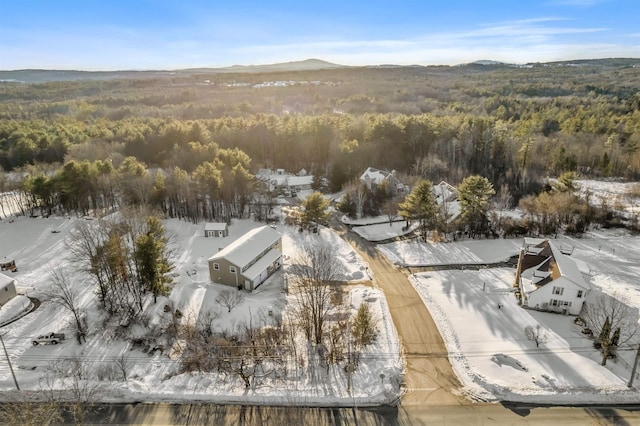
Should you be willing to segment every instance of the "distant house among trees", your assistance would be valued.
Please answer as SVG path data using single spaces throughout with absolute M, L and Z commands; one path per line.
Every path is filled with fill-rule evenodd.
M 4 305 L 10 300 L 16 296 L 17 296 L 17 292 L 15 284 L 15 279 L 9 277 L 1 273 L 0 274 L 0 306 Z
M 312 189 L 313 177 L 312 175 L 307 175 L 303 176 L 289 176 L 287 180 L 287 189 L 296 191 L 303 190 L 308 190 Z
M 291 191 L 304 190 L 308 190 L 312 188 L 313 179 L 314 179 L 313 175 L 309 175 L 305 169 L 300 170 L 297 175 L 292 174 L 287 172 L 283 169 L 277 169 L 274 171 L 270 169 L 260 169 L 255 175 L 257 179 L 264 182 L 266 187 L 270 191 L 287 190 Z
M 213 282 L 251 291 L 258 287 L 262 283 L 282 265 L 282 243 L 281 234 L 269 226 L 263 226 L 247 232 L 226 247 L 222 249 L 208 260 L 209 266 L 210 278 Z
M 455 201 L 458 197 L 458 193 L 457 188 L 442 180 L 439 184 L 433 186 L 433 190 L 435 198 L 438 203 Z
M 227 237 L 229 234 L 228 225 L 224 222 L 210 222 L 205 224 L 205 230 L 204 228 L 205 237 Z
M 542 310 L 564 314 L 579 315 L 590 288 L 589 284 L 585 279 L 576 262 L 565 254 L 548 239 L 525 238 L 520 254 L 516 272 L 516 281 L 522 306 Z
M 377 169 L 369 166 L 360 177 L 359 180 L 364 185 L 371 191 L 375 193 L 380 187 L 385 187 L 390 191 L 392 195 L 404 194 L 404 193 L 408 192 L 408 188 L 397 179 L 395 170 L 390 172 Z

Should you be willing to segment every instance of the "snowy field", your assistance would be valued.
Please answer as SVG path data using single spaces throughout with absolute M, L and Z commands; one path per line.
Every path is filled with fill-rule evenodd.
M 389 218 L 385 216 L 366 217 L 358 219 L 354 219 L 344 214 L 340 219 L 345 225 L 349 226 L 352 231 L 368 241 L 374 242 L 378 242 L 395 238 L 399 236 L 412 233 L 419 225 L 414 224 L 408 229 L 403 231 L 406 221 L 397 219 L 389 224 Z
M 519 253 L 523 243 L 522 239 L 469 240 L 459 242 L 441 243 L 425 243 L 418 239 L 414 239 L 384 244 L 377 246 L 378 250 L 393 263 L 407 267 L 418 266 L 477 264 L 495 263 L 505 261 Z
M 205 401 L 265 404 L 342 405 L 375 405 L 392 401 L 398 397 L 403 366 L 398 341 L 383 293 L 376 289 L 360 285 L 349 285 L 346 309 L 355 311 L 364 299 L 378 319 L 379 336 L 376 342 L 364 350 L 360 364 L 353 376 L 352 394 L 346 392 L 346 375 L 341 365 L 327 369 L 322 366 L 305 366 L 292 380 L 264 381 L 248 390 L 236 376 L 226 376 L 216 373 L 179 373 L 179 361 L 168 357 L 169 350 L 145 353 L 117 335 L 112 329 L 103 327 L 93 288 L 86 276 L 72 268 L 75 259 L 69 257 L 66 241 L 75 225 L 84 219 L 18 217 L 12 221 L 0 220 L 0 256 L 14 257 L 19 270 L 11 276 L 16 278 L 19 293 L 38 298 L 50 285 L 52 269 L 61 268 L 69 275 L 82 307 L 88 314 L 90 336 L 85 344 L 78 346 L 69 327 L 71 316 L 45 300 L 36 311 L 1 329 L 22 390 L 38 390 L 49 363 L 57 359 L 80 359 L 91 364 L 93 371 L 102 371 L 117 358 L 125 355 L 131 364 L 128 381 L 109 378 L 107 373 L 98 384 L 101 388 L 100 399 L 106 401 Z M 220 291 L 228 287 L 209 282 L 207 259 L 248 230 L 262 225 L 249 221 L 234 221 L 229 228 L 230 236 L 226 238 L 204 238 L 202 224 L 197 225 L 177 220 L 166 220 L 165 225 L 170 236 L 175 265 L 173 275 L 175 283 L 169 298 L 160 297 L 157 304 L 149 304 L 146 311 L 152 325 L 168 320 L 162 308 L 169 302 L 182 311 L 186 320 L 200 317 L 208 312 L 217 312 L 214 329 L 232 331 L 247 323 L 250 317 L 256 323 L 268 324 L 272 320 L 268 313 L 270 309 L 277 313 L 286 309 L 288 300 L 283 287 L 284 275 L 298 248 L 309 242 L 331 244 L 341 265 L 343 280 L 355 282 L 364 280 L 367 266 L 347 244 L 331 231 L 321 227 L 318 234 L 300 233 L 293 228 L 279 225 L 278 229 L 283 235 L 284 266 L 253 292 L 244 294 L 244 301 L 229 313 L 214 301 Z M 58 345 L 32 347 L 31 339 L 52 331 L 65 333 L 68 340 Z M 0 363 L 0 398 L 11 398 L 14 385 L 6 363 Z M 22 310 L 25 297 L 21 296 L 15 306 L 7 304 L 10 309 L 0 309 L 0 322 Z M 304 353 L 307 349 L 297 341 L 297 350 Z M 128 330 L 135 336 L 139 329 L 135 325 Z
M 599 206 L 606 201 L 610 209 L 618 210 L 627 215 L 633 214 L 638 215 L 640 212 L 640 198 L 636 197 L 630 197 L 628 194 L 631 189 L 638 186 L 639 182 L 622 182 L 589 180 L 576 180 L 575 184 L 581 197 L 584 197 L 588 191 L 592 197 L 592 204 Z

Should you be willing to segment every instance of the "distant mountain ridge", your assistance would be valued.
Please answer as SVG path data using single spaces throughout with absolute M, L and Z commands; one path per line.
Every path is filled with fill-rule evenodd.
M 307 60 L 282 63 L 259 65 L 237 65 L 219 68 L 191 68 L 176 70 L 133 70 L 99 71 L 29 69 L 4 71 L 0 70 L 0 81 L 10 82 L 39 83 L 54 81 L 101 80 L 128 78 L 144 78 L 163 77 L 180 74 L 225 73 L 252 73 L 298 71 L 310 71 L 330 69 L 346 68 L 346 66 L 332 63 L 317 59 L 307 59 Z
M 217 68 L 190 68 L 175 70 L 129 70 L 107 71 L 57 70 L 35 69 L 9 70 L 0 70 L 0 82 L 42 83 L 56 81 L 99 80 L 149 78 L 158 78 L 176 75 L 188 75 L 220 73 L 248 73 L 287 72 L 358 68 L 329 62 L 318 59 L 306 59 L 306 60 L 281 63 L 258 65 L 239 65 Z M 640 67 L 640 58 L 603 58 L 601 59 L 585 59 L 561 61 L 544 63 L 510 64 L 486 59 L 458 65 L 458 67 L 466 67 L 477 68 L 501 66 L 507 67 L 518 66 L 571 66 L 614 67 Z M 407 65 L 381 64 L 381 65 L 362 66 L 366 68 L 404 68 L 429 67 L 433 66 L 442 67 L 444 65 Z

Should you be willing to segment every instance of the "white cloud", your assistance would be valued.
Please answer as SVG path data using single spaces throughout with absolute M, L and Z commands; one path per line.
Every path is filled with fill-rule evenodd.
M 559 25 L 569 20 L 558 18 L 538 18 L 504 22 L 463 31 L 455 31 L 426 34 L 410 39 L 319 41 L 278 44 L 264 44 L 245 46 L 229 50 L 231 54 L 258 56 L 265 59 L 272 58 L 269 62 L 309 57 L 319 57 L 336 62 L 353 65 L 389 63 L 406 64 L 453 64 L 471 61 L 482 58 L 514 62 L 550 61 L 580 57 L 615 56 L 633 56 L 632 46 L 628 46 L 589 41 L 579 42 L 580 38 L 586 35 L 607 32 L 606 28 L 583 28 Z

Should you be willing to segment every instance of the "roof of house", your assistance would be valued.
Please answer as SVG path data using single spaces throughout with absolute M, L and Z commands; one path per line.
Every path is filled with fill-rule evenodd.
M 565 277 L 579 286 L 587 290 L 590 288 L 579 269 L 577 264 L 568 256 L 561 253 L 559 249 L 555 247 L 555 245 L 550 242 L 549 244 L 561 276 Z
M 521 273 L 525 292 L 530 292 L 555 280 L 562 278 L 585 290 L 589 290 L 590 286 L 586 281 L 576 262 L 568 256 L 563 254 L 551 241 L 545 239 L 525 238 L 525 256 L 540 256 L 544 259 L 538 264 L 529 268 Z
M 15 281 L 14 279 L 1 273 L 0 274 L 0 289 L 2 289 L 6 287 Z
M 283 255 L 279 251 L 275 249 L 271 249 L 271 250 L 245 271 L 241 274 L 253 281 L 270 265 L 274 263 L 274 262 Z
M 369 166 L 365 171 L 360 177 L 360 179 L 373 183 L 377 185 L 387 180 L 392 174 L 392 173 L 374 168 Z
M 265 251 L 265 249 L 275 243 L 281 238 L 281 234 L 272 228 L 266 225 L 249 231 L 227 246 L 211 257 L 208 261 L 219 259 L 224 259 L 240 268 L 244 267 Z
M 0 265 L 5 265 L 9 264 L 14 263 L 14 259 L 10 258 L 9 258 L 6 256 L 5 256 L 0 259 Z
M 438 184 L 433 186 L 433 192 L 437 200 L 441 197 L 441 198 L 447 200 L 453 196 L 457 197 L 458 192 L 456 188 L 445 181 L 442 181 Z
M 311 185 L 313 181 L 313 176 L 307 175 L 303 176 L 292 176 L 288 177 L 287 182 L 288 186 L 294 186 Z
M 223 231 L 227 229 L 227 223 L 223 222 L 216 222 L 212 223 L 206 223 L 205 226 L 205 231 Z

